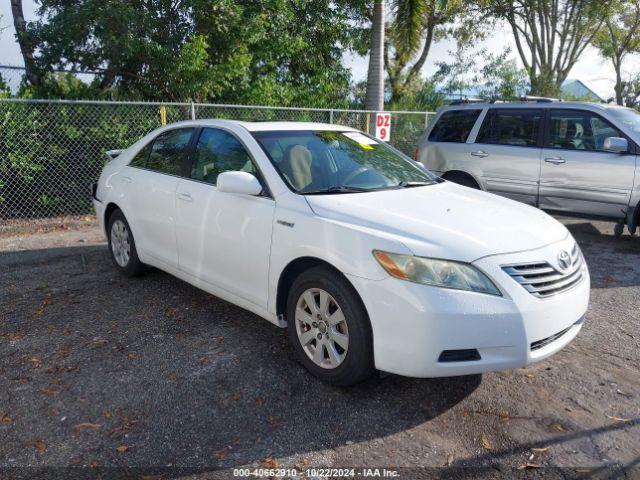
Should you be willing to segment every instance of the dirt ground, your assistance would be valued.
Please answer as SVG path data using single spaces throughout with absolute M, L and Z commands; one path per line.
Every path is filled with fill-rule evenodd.
M 575 341 L 554 357 L 528 368 L 476 376 L 425 380 L 386 375 L 349 389 L 330 387 L 312 378 L 294 359 L 284 331 L 253 315 L 157 270 L 130 280 L 116 273 L 96 223 L 89 218 L 50 224 L 15 234 L 5 230 L 0 236 L 0 478 L 65 477 L 90 473 L 106 478 L 121 476 L 137 478 L 231 478 L 236 467 L 399 467 L 400 478 L 475 478 L 479 476 L 586 478 L 640 478 L 640 238 L 627 236 L 615 240 L 610 224 L 565 219 L 585 254 L 592 276 L 591 302 L 585 327 Z

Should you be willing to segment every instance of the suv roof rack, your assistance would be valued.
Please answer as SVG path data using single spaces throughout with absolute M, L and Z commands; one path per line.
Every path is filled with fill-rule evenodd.
M 526 95 L 521 97 L 517 100 L 512 100 L 490 99 L 490 100 L 478 98 L 466 98 L 453 100 L 448 104 L 453 106 L 458 105 L 470 104 L 477 103 L 488 103 L 493 104 L 500 103 L 521 102 L 544 103 L 559 102 L 562 100 L 555 98 L 536 96 L 532 96 Z
M 542 103 L 559 102 L 560 100 L 556 98 L 545 97 L 537 96 L 530 96 L 526 95 L 526 96 L 521 97 L 521 101 L 530 102 Z
M 448 104 L 451 105 L 459 105 L 475 103 L 486 103 L 486 99 L 474 98 L 466 98 L 462 99 L 453 100 Z

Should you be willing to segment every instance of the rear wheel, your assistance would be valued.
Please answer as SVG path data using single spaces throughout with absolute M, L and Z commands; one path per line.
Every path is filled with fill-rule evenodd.
M 342 386 L 352 385 L 367 378 L 374 372 L 372 336 L 368 316 L 364 307 L 353 287 L 340 275 L 326 267 L 315 267 L 300 275 L 294 282 L 290 290 L 287 303 L 287 314 L 289 338 L 300 362 L 315 376 L 326 382 Z
M 469 175 L 464 173 L 453 172 L 443 175 L 443 179 L 471 188 L 478 189 L 480 188 L 478 184 L 473 177 Z
M 145 266 L 138 257 L 134 238 L 129 225 L 121 210 L 116 210 L 110 215 L 108 223 L 108 244 L 112 259 L 117 269 L 126 276 L 131 277 L 138 275 L 144 272 Z

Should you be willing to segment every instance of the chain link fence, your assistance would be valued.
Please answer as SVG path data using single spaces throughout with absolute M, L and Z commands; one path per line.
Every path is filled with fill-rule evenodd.
M 251 121 L 282 120 L 333 123 L 366 130 L 372 114 L 366 111 L 251 106 L 177 103 L 27 100 L 21 99 L 0 99 L 0 221 L 11 218 L 38 218 L 88 214 L 92 213 L 90 186 L 98 177 L 104 164 L 106 150 L 125 148 L 162 124 L 195 118 L 221 118 Z M 410 156 L 416 141 L 425 128 L 431 112 L 392 112 L 391 144 Z

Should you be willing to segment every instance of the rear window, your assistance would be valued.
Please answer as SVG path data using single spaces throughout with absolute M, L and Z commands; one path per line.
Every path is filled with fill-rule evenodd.
M 537 146 L 543 110 L 524 109 L 522 110 L 508 109 L 491 109 L 487 113 L 477 137 L 476 143 L 494 144 L 516 146 Z
M 434 127 L 429 136 L 429 141 L 434 142 L 439 142 L 462 143 L 466 142 L 469 135 L 481 111 L 480 109 L 474 110 L 466 109 L 464 110 L 453 110 L 445 112 L 441 115 Z

